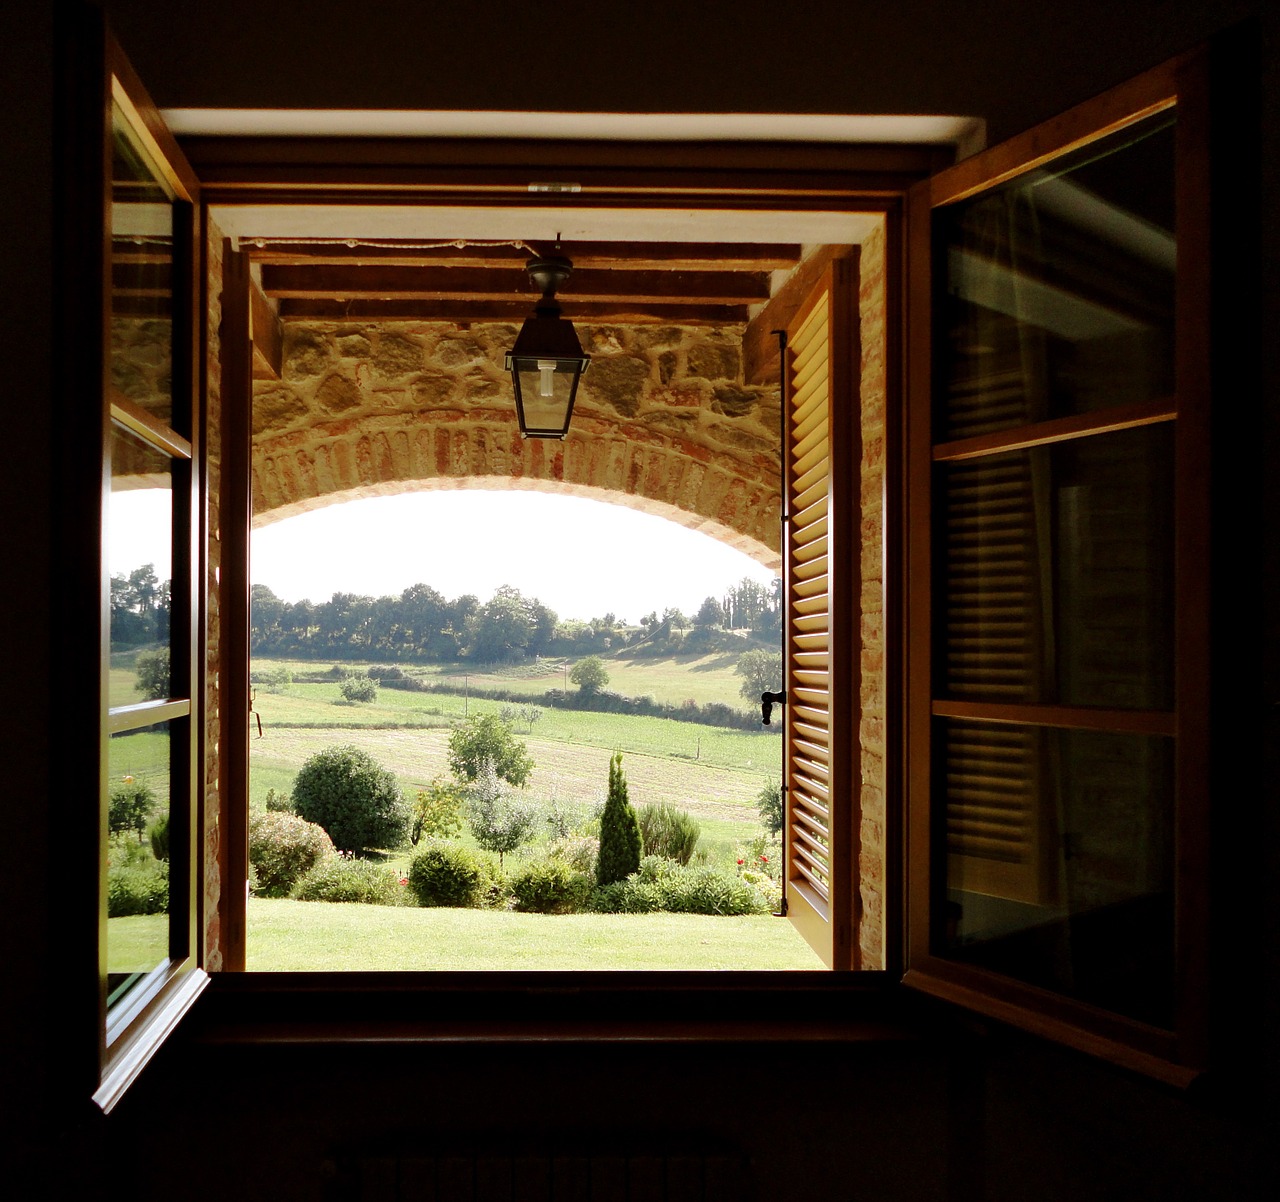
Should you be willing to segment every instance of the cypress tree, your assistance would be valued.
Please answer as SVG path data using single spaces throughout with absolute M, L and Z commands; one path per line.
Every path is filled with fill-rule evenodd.
M 602 815 L 597 874 L 598 884 L 604 885 L 623 879 L 639 869 L 642 842 L 638 818 L 634 809 L 629 802 L 626 779 L 621 766 L 622 752 L 617 752 L 610 761 L 608 796 Z

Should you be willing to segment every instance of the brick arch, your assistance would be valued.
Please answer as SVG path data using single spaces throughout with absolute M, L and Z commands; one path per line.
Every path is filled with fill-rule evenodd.
M 736 380 L 739 331 L 651 330 L 587 330 L 596 357 L 585 380 L 566 441 L 521 439 L 499 357 L 513 331 L 400 325 L 360 329 L 310 325 L 287 330 L 283 379 L 256 384 L 253 490 L 255 527 L 344 500 L 439 488 L 532 489 L 582 495 L 655 514 L 734 546 L 770 568 L 780 566 L 777 389 L 749 388 Z M 694 374 L 710 362 L 719 376 Z

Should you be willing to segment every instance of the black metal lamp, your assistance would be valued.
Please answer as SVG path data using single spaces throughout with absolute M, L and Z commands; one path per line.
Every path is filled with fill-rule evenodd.
M 573 270 L 571 260 L 557 254 L 531 258 L 526 266 L 532 281 L 543 291 L 533 315 L 526 319 L 514 347 L 506 356 L 506 369 L 511 373 L 520 429 L 523 437 L 565 439 L 580 379 L 591 358 L 583 352 L 572 323 L 562 318 L 555 292 Z

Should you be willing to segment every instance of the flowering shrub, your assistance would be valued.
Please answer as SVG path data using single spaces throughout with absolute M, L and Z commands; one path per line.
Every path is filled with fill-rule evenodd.
M 334 855 L 334 844 L 323 828 L 296 815 L 283 812 L 269 812 L 251 816 L 249 826 L 249 860 L 256 872 L 256 894 L 265 897 L 286 897 L 299 880 L 323 860 Z

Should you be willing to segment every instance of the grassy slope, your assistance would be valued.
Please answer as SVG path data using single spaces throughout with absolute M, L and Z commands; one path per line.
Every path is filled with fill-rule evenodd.
M 816 970 L 823 967 L 789 922 L 768 916 L 731 918 L 684 915 L 586 915 L 554 916 L 454 909 L 424 909 L 252 899 L 249 906 L 248 969 L 298 971 L 543 970 Z

